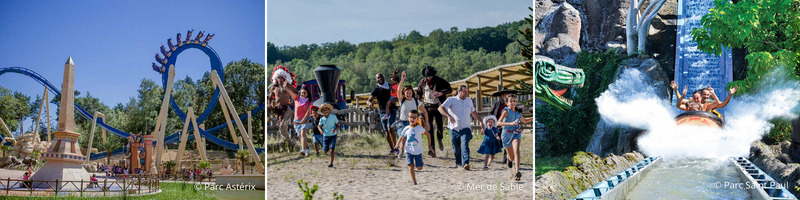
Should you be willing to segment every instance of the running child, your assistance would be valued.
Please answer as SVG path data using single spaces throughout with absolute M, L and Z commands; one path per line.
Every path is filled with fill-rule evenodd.
M 491 164 L 494 158 L 494 154 L 502 152 L 502 148 L 499 141 L 501 142 L 500 133 L 495 123 L 497 120 L 494 115 L 489 115 L 483 118 L 484 125 L 486 123 L 486 128 L 482 130 L 483 135 L 483 140 L 477 152 L 481 154 L 485 154 L 485 164 L 483 168 L 485 170 L 487 170 Z
M 428 150 L 432 152 L 432 140 L 431 135 L 427 133 L 423 127 L 418 124 L 416 119 L 419 117 L 419 113 L 415 110 L 411 110 L 408 117 L 410 121 L 410 125 L 405 127 L 402 131 L 402 135 L 398 141 L 403 141 L 400 148 L 403 148 L 405 152 L 407 165 L 408 165 L 411 177 L 414 185 L 417 185 L 415 174 L 415 166 L 417 170 L 422 170 L 423 166 L 422 156 L 423 148 L 421 145 L 423 135 L 428 136 Z
M 324 103 L 320 108 L 320 112 L 322 112 L 322 116 L 319 121 L 318 128 L 323 134 L 323 150 L 326 154 L 330 149 L 330 163 L 327 167 L 332 168 L 333 166 L 333 162 L 335 155 L 335 145 L 337 137 L 337 133 L 340 129 L 339 128 L 340 125 L 338 119 L 335 115 L 331 115 L 333 108 L 332 104 Z
M 323 145 L 323 136 L 320 130 L 321 129 L 313 129 L 313 142 L 314 148 L 316 152 L 316 155 L 319 156 L 319 147 Z M 317 111 L 320 110 L 316 107 L 312 107 L 312 114 L 313 112 L 312 119 L 312 123 L 318 125 L 321 117 L 320 113 Z
M 498 126 L 505 126 L 501 135 L 503 146 L 508 152 L 508 161 L 509 159 L 508 167 L 512 169 L 512 162 L 514 162 L 513 169 L 514 174 L 512 175 L 512 179 L 519 181 L 522 175 L 519 171 L 520 159 L 520 144 L 521 136 L 520 123 L 530 123 L 534 120 L 531 118 L 524 118 L 520 112 L 516 109 L 517 101 L 516 97 L 510 94 L 507 98 L 508 107 L 504 109 L 504 110 L 500 117 Z

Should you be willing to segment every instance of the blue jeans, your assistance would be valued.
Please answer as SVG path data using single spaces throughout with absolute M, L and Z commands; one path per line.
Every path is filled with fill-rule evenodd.
M 398 121 L 396 126 L 394 128 L 397 135 L 397 138 L 400 138 L 402 136 L 402 132 L 401 132 L 405 127 L 410 125 L 410 122 L 406 120 L 402 120 Z
M 382 130 L 387 131 L 388 131 L 389 126 L 395 122 L 396 116 L 396 109 L 387 109 L 387 111 L 388 113 L 381 113 L 380 115 L 382 127 Z M 383 117 L 387 115 L 388 114 L 388 119 L 383 119 Z
M 414 165 L 414 166 L 419 167 L 423 167 L 422 155 L 421 154 L 415 155 L 413 155 L 409 153 L 405 153 L 406 157 L 406 161 L 407 165 L 415 164 Z
M 337 139 L 337 135 L 333 135 L 331 136 L 323 136 L 323 151 L 327 152 L 330 149 L 335 149 L 335 144 Z
M 455 160 L 457 166 L 461 166 L 469 164 L 469 152 L 470 154 L 469 146 L 469 142 L 472 138 L 471 129 L 469 128 L 465 128 L 458 131 L 450 129 L 451 142 L 454 150 L 454 154 Z
M 309 132 L 314 131 L 312 130 L 311 129 L 313 125 L 312 125 L 313 123 L 308 122 L 310 123 L 298 124 L 294 125 L 294 127 L 296 135 L 300 135 L 301 130 L 304 129 L 309 130 Z M 294 120 L 295 123 L 299 123 L 303 122 L 303 120 Z

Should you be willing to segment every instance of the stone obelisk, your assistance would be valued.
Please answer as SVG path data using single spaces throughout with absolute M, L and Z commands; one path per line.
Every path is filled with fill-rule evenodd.
M 47 188 L 52 187 L 45 184 L 39 184 L 38 180 L 42 180 L 53 181 L 57 180 L 62 181 L 86 181 L 90 180 L 90 174 L 83 168 L 81 164 L 85 159 L 81 152 L 78 141 L 81 134 L 74 132 L 74 72 L 75 66 L 70 56 L 65 65 L 61 96 L 60 109 L 57 129 L 54 133 L 54 138 L 47 152 L 41 154 L 42 159 L 47 160 L 43 167 L 33 174 L 31 178 L 34 182 L 33 187 Z M 74 184 L 61 184 L 67 189 L 74 188 Z

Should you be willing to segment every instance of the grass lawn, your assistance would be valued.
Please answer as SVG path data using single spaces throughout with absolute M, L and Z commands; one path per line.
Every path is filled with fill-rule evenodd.
M 565 155 L 563 156 L 536 156 L 535 171 L 535 176 L 541 175 L 553 170 L 562 171 L 566 167 L 571 165 L 573 156 L 569 155 Z

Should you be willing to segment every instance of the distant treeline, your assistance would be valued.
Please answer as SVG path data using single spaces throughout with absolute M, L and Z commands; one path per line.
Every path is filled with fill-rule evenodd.
M 422 77 L 421 71 L 426 66 L 435 66 L 438 70 L 438 75 L 449 81 L 461 80 L 476 72 L 504 64 L 518 62 L 526 60 L 520 54 L 520 46 L 516 41 L 522 37 L 517 31 L 532 26 L 523 20 L 491 27 L 477 28 L 460 31 L 454 26 L 448 31 L 438 29 L 431 32 L 426 36 L 414 30 L 407 34 L 401 34 L 391 40 L 361 43 L 356 45 L 346 41 L 342 41 L 330 43 L 277 47 L 272 43 L 268 43 L 267 50 L 268 71 L 278 65 L 284 65 L 295 73 L 298 82 L 314 79 L 313 69 L 322 64 L 334 64 L 343 70 L 341 79 L 347 81 L 347 91 L 353 90 L 357 93 L 369 92 L 376 83 L 373 76 L 377 73 L 383 73 L 389 82 L 389 75 L 395 69 L 408 71 L 407 83 L 415 85 Z

